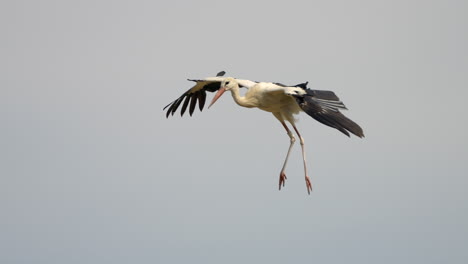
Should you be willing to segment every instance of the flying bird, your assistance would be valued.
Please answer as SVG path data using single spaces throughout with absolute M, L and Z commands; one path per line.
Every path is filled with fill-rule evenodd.
M 286 123 L 289 122 L 299 138 L 302 152 L 305 179 L 307 191 L 310 194 L 312 187 L 311 181 L 308 175 L 304 140 L 300 133 L 296 127 L 294 115 L 304 112 L 321 123 L 336 129 L 349 137 L 351 133 L 360 138 L 365 137 L 362 128 L 357 124 L 342 114 L 339 110 L 347 110 L 344 104 L 332 91 L 319 90 L 313 90 L 307 87 L 308 82 L 290 86 L 279 83 L 269 82 L 259 82 L 228 77 L 224 77 L 225 72 L 221 71 L 214 77 L 209 77 L 202 79 L 187 79 L 196 83 L 195 85 L 184 93 L 178 98 L 163 108 L 167 110 L 166 117 L 173 115 L 182 104 L 180 113 L 182 117 L 188 108 L 191 117 L 198 103 L 199 108 L 201 112 L 205 105 L 207 92 L 216 92 L 208 108 L 212 106 L 226 91 L 230 91 L 235 102 L 240 106 L 250 108 L 257 108 L 272 113 L 285 129 L 290 139 L 290 144 L 279 177 L 279 191 L 284 184 L 287 178 L 285 172 L 286 167 L 291 150 L 296 140 L 294 135 Z M 247 89 L 243 97 L 240 93 L 241 88 Z

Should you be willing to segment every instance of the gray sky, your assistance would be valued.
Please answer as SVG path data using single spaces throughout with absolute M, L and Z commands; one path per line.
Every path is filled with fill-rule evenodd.
M 467 206 L 468 123 L 465 99 L 468 95 L 468 22 L 466 1 L 221 1 L 15 1 L 0 2 L 1 56 L 0 137 L 0 263 L 276 263 L 313 261 L 322 263 L 465 263 L 467 258 L 468 217 Z M 185 79 L 211 76 L 221 70 L 236 78 L 289 83 L 309 82 L 310 88 L 334 90 L 351 110 L 344 113 L 364 127 L 366 139 L 348 138 L 302 113 L 298 126 L 306 140 L 309 170 L 314 187 L 313 194 L 307 195 L 303 177 L 299 144 L 294 147 L 287 171 L 288 181 L 283 191 L 277 191 L 277 181 L 289 141 L 281 126 L 271 114 L 254 109 L 241 109 L 226 95 L 210 109 L 190 117 L 166 119 L 161 109 L 191 86 Z

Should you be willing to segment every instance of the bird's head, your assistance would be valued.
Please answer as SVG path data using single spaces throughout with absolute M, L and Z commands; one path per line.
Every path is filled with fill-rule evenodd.
M 306 90 L 305 92 L 304 89 L 296 87 L 285 87 L 284 92 L 287 95 L 294 97 L 303 97 L 304 94 L 306 94 Z
M 225 88 L 223 89 L 226 91 L 228 91 L 234 88 L 238 87 L 238 84 L 234 78 L 230 77 L 229 77 L 225 79 L 221 82 L 221 89 Z
M 237 82 L 234 78 L 230 77 L 226 78 L 221 82 L 220 88 L 212 100 L 209 106 L 210 107 L 223 95 L 225 91 L 229 91 L 233 89 L 239 88 L 239 86 Z

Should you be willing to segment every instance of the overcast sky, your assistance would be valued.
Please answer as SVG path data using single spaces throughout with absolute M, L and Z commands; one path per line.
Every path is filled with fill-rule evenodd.
M 468 85 L 468 1 L 192 1 L 6 1 L 0 2 L 0 125 L 0 263 L 9 263 L 457 263 L 465 263 L 468 256 L 468 192 L 468 122 L 466 104 Z M 284 190 L 277 191 L 278 176 L 290 141 L 281 126 L 271 114 L 255 109 L 240 108 L 226 95 L 211 108 L 190 116 L 165 118 L 162 108 L 191 87 L 186 78 L 201 78 L 214 75 L 222 70 L 237 78 L 293 84 L 308 81 L 311 88 L 335 91 L 349 109 L 345 114 L 363 127 L 366 138 L 349 138 L 301 113 L 298 126 L 305 139 L 309 170 L 314 189 L 310 196 L 306 193 L 299 143 L 293 150 L 287 170 L 288 179 Z

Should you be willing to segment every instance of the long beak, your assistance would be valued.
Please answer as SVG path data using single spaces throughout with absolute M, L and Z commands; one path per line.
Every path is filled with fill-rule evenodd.
M 224 87 L 221 87 L 216 94 L 212 100 L 209 106 L 207 107 L 209 108 L 221 97 L 226 90 Z

